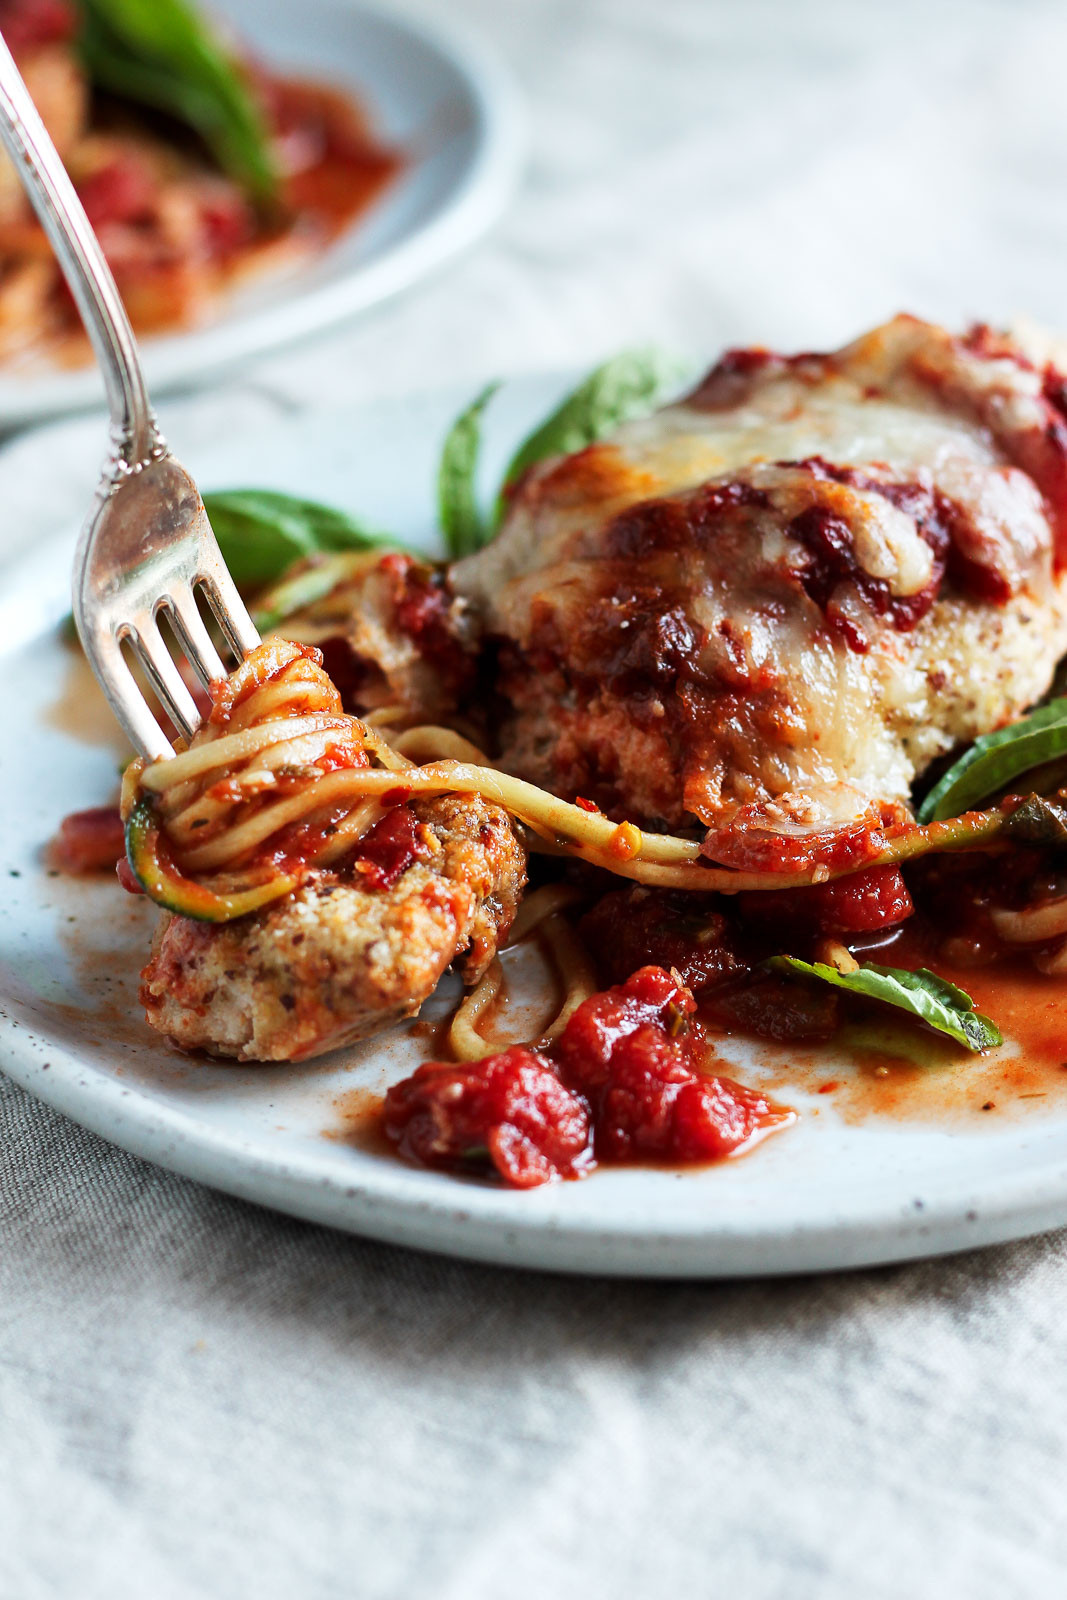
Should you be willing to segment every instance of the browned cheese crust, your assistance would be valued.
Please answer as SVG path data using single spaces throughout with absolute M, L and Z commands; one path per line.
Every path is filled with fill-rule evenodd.
M 1067 429 L 1062 378 L 985 328 L 961 338 L 903 316 L 834 355 L 780 358 L 763 351 L 731 352 L 686 401 L 622 427 L 606 442 L 532 469 L 517 488 L 496 543 L 453 568 L 452 578 L 500 649 L 501 763 L 564 796 L 586 796 L 616 815 L 677 827 L 698 819 L 720 827 L 758 813 L 771 827 L 810 829 L 850 820 L 874 805 L 901 814 L 916 776 L 949 749 L 1018 715 L 1044 692 L 1067 641 L 1067 605 L 1060 573 L 1067 525 Z
M 511 925 L 525 881 L 525 854 L 504 811 L 470 796 L 448 796 L 414 805 L 433 851 L 430 860 L 409 865 L 392 888 L 373 891 L 335 873 L 319 872 L 297 891 L 254 915 L 221 925 L 167 915 L 160 924 L 142 980 L 141 997 L 149 1024 L 181 1046 L 245 1060 L 301 1060 L 347 1045 L 416 1012 L 457 957 L 466 982 L 479 978 Z

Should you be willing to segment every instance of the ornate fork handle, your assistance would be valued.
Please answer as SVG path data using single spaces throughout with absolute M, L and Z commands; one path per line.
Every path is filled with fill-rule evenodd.
M 124 476 L 167 454 L 147 393 L 133 332 L 110 270 L 81 203 L 4 40 L 0 36 L 0 136 L 57 257 L 90 338 L 104 377 L 111 419 L 114 477 Z

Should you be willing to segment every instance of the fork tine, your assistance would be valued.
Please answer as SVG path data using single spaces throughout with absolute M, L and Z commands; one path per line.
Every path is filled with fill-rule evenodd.
M 216 618 L 237 661 L 241 661 L 261 643 L 258 632 L 216 546 L 214 551 L 209 552 L 201 549 L 200 569 L 196 581 Z
M 154 761 L 174 753 L 153 712 L 156 695 L 181 735 L 190 739 L 201 724 L 195 685 L 193 694 L 175 662 L 171 648 L 185 656 L 205 688 L 228 676 L 228 647 L 239 662 L 260 644 L 259 636 L 226 568 L 193 479 L 162 447 L 131 471 L 107 474 L 82 535 L 75 566 L 74 614 L 88 657 L 118 718 L 142 755 Z M 205 604 L 218 620 L 227 645 L 217 644 Z M 149 695 L 143 685 L 142 667 L 156 694 Z
M 149 677 L 154 690 L 174 724 L 186 738 L 190 738 L 201 722 L 200 713 L 153 619 L 146 619 L 142 613 L 139 626 L 127 622 L 119 637 L 128 641 Z
M 144 699 L 142 692 L 121 650 L 119 640 L 114 634 L 101 630 L 89 641 L 88 652 L 94 670 L 104 689 L 110 704 L 132 745 L 150 760 L 164 759 L 174 753 L 156 717 Z
M 192 589 L 177 587 L 164 599 L 163 606 L 180 644 L 205 689 L 210 689 L 212 684 L 226 678 L 228 672 L 203 621 Z

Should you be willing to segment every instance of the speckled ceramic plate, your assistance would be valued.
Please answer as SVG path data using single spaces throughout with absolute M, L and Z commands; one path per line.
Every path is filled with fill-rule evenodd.
M 439 6 L 440 21 L 353 0 L 211 0 L 211 8 L 273 68 L 350 88 L 367 108 L 380 138 L 408 154 L 408 165 L 383 196 L 323 253 L 282 273 L 253 280 L 224 299 L 208 325 L 143 340 L 142 350 L 149 387 L 156 398 L 168 388 L 189 385 L 254 356 L 321 331 L 408 288 L 469 246 L 497 220 L 514 187 L 523 143 L 517 89 L 489 48 L 455 27 Z M 16 373 L 0 366 L 0 428 L 100 403 L 104 389 L 92 364 L 68 370 L 45 365 Z
M 76 1120 L 140 1156 L 264 1205 L 378 1238 L 501 1263 L 596 1273 L 709 1276 L 806 1271 L 888 1261 L 966 1248 L 1067 1223 L 1067 1096 L 1056 1092 L 1055 1073 L 1029 1079 L 1010 1041 L 993 1061 L 952 1058 L 873 1083 L 842 1059 L 773 1058 L 732 1042 L 728 1052 L 741 1079 L 769 1083 L 801 1112 L 798 1123 L 743 1157 L 703 1171 L 607 1170 L 578 1183 L 523 1194 L 408 1168 L 363 1138 L 360 1108 L 418 1059 L 421 1043 L 407 1025 L 388 1038 L 299 1067 L 234 1067 L 197 1061 L 174 1052 L 143 1026 L 136 1000 L 137 978 L 154 912 L 105 881 L 72 882 L 48 875 L 41 850 L 65 811 L 104 801 L 115 790 L 118 749 L 78 660 L 57 641 L 56 624 L 67 609 L 68 540 L 8 569 L 0 598 L 0 648 L 8 692 L 0 705 L 0 876 L 0 1063 L 14 1079 Z M 305 492 L 349 506 L 413 542 L 429 536 L 434 458 L 443 430 L 467 394 L 450 394 L 299 421 L 227 446 L 224 454 L 189 462 L 206 487 L 258 482 Z M 491 421 L 490 456 L 499 461 L 522 425 L 542 415 L 556 386 L 540 379 L 506 389 Z M 536 1011 L 545 978 L 529 958 L 513 975 L 519 1002 Z M 429 1008 L 443 1013 L 451 995 L 444 992 Z

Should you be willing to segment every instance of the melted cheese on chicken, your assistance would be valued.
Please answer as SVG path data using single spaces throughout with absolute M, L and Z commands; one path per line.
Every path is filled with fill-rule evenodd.
M 677 826 L 695 818 L 718 825 L 757 813 L 772 827 L 814 829 L 879 809 L 903 815 L 913 781 L 937 756 L 1018 715 L 1044 692 L 1067 641 L 1067 602 L 1059 568 L 1067 540 L 1067 390 L 1058 373 L 981 328 L 962 339 L 904 316 L 833 355 L 779 358 L 762 351 L 732 352 L 687 400 L 620 428 L 609 440 L 535 467 L 518 486 L 498 540 L 453 569 L 453 583 L 500 645 L 500 689 L 507 706 L 500 753 L 504 764 L 561 793 L 586 795 L 613 812 Z

